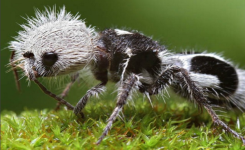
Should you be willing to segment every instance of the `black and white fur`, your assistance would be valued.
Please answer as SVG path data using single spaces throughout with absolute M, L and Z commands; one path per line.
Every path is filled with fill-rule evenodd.
M 214 123 L 219 125 L 238 138 L 242 139 L 244 145 L 245 143 L 244 138 L 221 121 L 212 108 L 213 104 L 228 107 L 230 106 L 238 108 L 243 111 L 245 110 L 245 71 L 237 68 L 230 62 L 218 55 L 206 53 L 185 53 L 179 54 L 171 52 L 157 42 L 142 34 L 134 31 L 126 31 L 118 29 L 109 29 L 96 33 L 93 28 L 86 26 L 84 20 L 79 20 L 79 16 L 73 16 L 63 8 L 58 12 L 47 8 L 45 12 L 37 11 L 36 18 L 28 18 L 28 23 L 22 26 L 24 30 L 19 32 L 19 35 L 11 42 L 9 47 L 13 52 L 10 63 L 17 77 L 16 68 L 21 68 L 24 72 L 24 76 L 38 84 L 41 89 L 47 94 L 59 101 L 59 104 L 64 104 L 77 115 L 83 115 L 82 110 L 91 96 L 96 96 L 105 91 L 105 86 L 109 80 L 119 84 L 116 107 L 110 117 L 102 135 L 97 142 L 98 145 L 107 134 L 122 108 L 127 103 L 127 99 L 137 90 L 146 95 L 150 100 L 150 95 L 162 94 L 167 87 L 171 87 L 175 92 L 195 103 L 202 108 L 205 108 L 212 118 Z M 67 94 L 71 85 L 75 82 L 81 69 L 88 67 L 92 72 L 96 80 L 101 82 L 89 90 L 79 101 L 75 107 L 74 107 L 63 99 Z M 48 90 L 36 79 L 40 77 L 56 77 L 61 75 L 71 75 L 72 80 L 64 91 L 60 98 Z

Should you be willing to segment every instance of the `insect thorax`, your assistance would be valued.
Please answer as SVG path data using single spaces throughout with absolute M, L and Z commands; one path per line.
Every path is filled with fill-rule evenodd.
M 144 72 L 147 72 L 150 76 L 154 77 L 158 75 L 159 70 L 161 67 L 161 61 L 158 56 L 158 53 L 164 50 L 164 47 L 160 45 L 155 41 L 150 38 L 143 35 L 139 33 L 133 33 L 116 29 L 117 30 L 109 29 L 101 32 L 101 36 L 98 42 L 98 45 L 96 49 L 96 62 L 94 65 L 92 70 L 96 78 L 97 79 L 102 81 L 111 80 L 117 82 L 121 77 L 123 73 L 124 68 L 126 69 L 125 74 L 132 73 L 143 75 Z

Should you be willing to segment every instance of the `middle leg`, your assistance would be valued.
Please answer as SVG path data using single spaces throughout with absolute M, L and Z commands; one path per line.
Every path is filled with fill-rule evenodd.
M 132 90 L 136 85 L 137 87 L 137 81 L 139 80 L 137 76 L 135 74 L 131 74 L 125 81 L 124 80 L 121 86 L 121 89 L 119 89 L 118 98 L 117 102 L 116 107 L 113 111 L 113 112 L 108 120 L 108 122 L 102 134 L 96 144 L 100 144 L 100 143 L 107 134 L 111 127 L 113 123 L 116 119 L 119 113 L 123 107 L 126 104 L 127 100 L 127 99 L 130 95 Z
M 99 84 L 87 91 L 86 93 L 79 101 L 76 105 L 74 109 L 74 113 L 78 116 L 80 115 L 80 117 L 84 118 L 84 113 L 83 115 L 82 110 L 85 106 L 89 98 L 93 96 L 98 96 L 98 94 L 102 93 L 105 89 L 104 90 L 106 83 L 105 81 L 105 83 L 103 82 Z

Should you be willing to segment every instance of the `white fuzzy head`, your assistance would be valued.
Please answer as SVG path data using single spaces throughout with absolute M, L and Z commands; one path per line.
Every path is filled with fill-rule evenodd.
M 10 42 L 9 48 L 15 51 L 15 55 L 12 61 L 12 65 L 22 68 L 27 76 L 31 79 L 34 77 L 49 76 L 54 76 L 72 73 L 80 70 L 94 58 L 93 53 L 94 45 L 97 40 L 97 34 L 94 29 L 86 26 L 84 21 L 79 19 L 79 15 L 73 16 L 68 12 L 65 11 L 65 6 L 59 12 L 54 9 L 46 8 L 44 12 L 36 11 L 36 16 L 32 18 L 25 19 L 28 21 L 26 25 L 21 25 L 23 31 L 18 32 L 18 36 L 15 37 L 15 41 Z

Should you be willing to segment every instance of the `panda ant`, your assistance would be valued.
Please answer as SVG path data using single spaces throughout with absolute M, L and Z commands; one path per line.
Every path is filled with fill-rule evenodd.
M 19 87 L 17 69 L 21 69 L 29 81 L 34 81 L 41 89 L 45 93 L 58 101 L 57 109 L 60 104 L 64 104 L 68 109 L 73 111 L 77 116 L 83 116 L 82 111 L 90 97 L 98 95 L 105 91 L 105 87 L 108 81 L 119 83 L 116 106 L 108 120 L 108 122 L 101 136 L 96 143 L 99 144 L 107 134 L 115 120 L 130 96 L 137 90 L 145 95 L 150 99 L 151 95 L 162 94 L 168 87 L 172 88 L 175 92 L 196 104 L 201 108 L 206 110 L 211 117 L 214 123 L 220 126 L 228 132 L 241 139 L 245 146 L 245 138 L 232 129 L 225 123 L 221 120 L 213 109 L 214 104 L 227 107 L 231 106 L 245 111 L 245 71 L 236 67 L 230 62 L 218 55 L 213 53 L 174 53 L 170 51 L 164 46 L 144 35 L 135 31 L 126 31 L 118 29 L 107 29 L 98 33 L 93 27 L 87 27 L 84 21 L 79 19 L 79 15 L 73 16 L 63 8 L 59 11 L 46 8 L 45 13 L 37 10 L 36 17 L 27 19 L 27 24 L 21 26 L 24 30 L 19 32 L 15 40 L 11 42 L 9 47 L 12 51 L 12 53 L 9 64 L 14 72 L 18 89 Z M 95 77 L 100 83 L 89 90 L 78 102 L 75 107 L 63 99 L 67 94 L 73 83 L 77 80 L 79 71 L 85 67 L 89 68 Z M 41 84 L 37 79 L 41 77 L 56 77 L 63 75 L 68 75 L 72 76 L 72 81 L 68 84 L 61 97 L 54 94 Z

